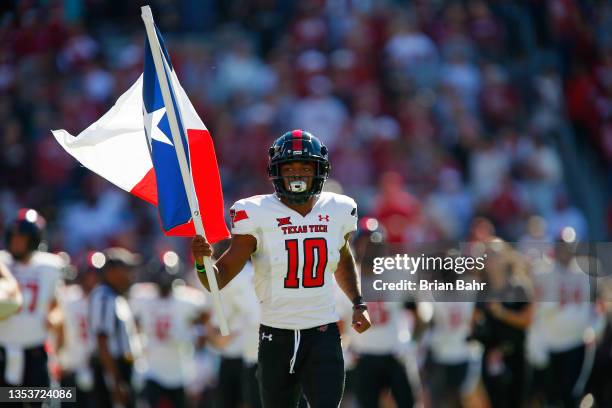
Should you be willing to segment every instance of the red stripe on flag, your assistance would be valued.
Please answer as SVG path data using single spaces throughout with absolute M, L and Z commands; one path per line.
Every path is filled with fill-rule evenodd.
M 292 143 L 292 150 L 295 151 L 301 151 L 303 147 L 302 146 L 302 137 L 303 131 L 301 130 L 293 130 L 292 133 L 293 138 Z
M 230 234 L 225 223 L 224 214 L 224 204 L 218 167 L 212 139 L 207 130 L 193 129 L 187 129 L 192 176 L 206 234 L 207 242 L 214 243 L 229 238 Z M 188 223 L 178 226 L 166 232 L 166 235 L 175 236 L 194 236 L 196 232 L 192 220 Z
M 157 197 L 157 190 L 156 179 L 155 175 L 154 168 L 151 168 L 142 179 L 142 180 L 135 185 L 130 192 L 132 194 L 156 206 L 157 206 L 158 202 Z

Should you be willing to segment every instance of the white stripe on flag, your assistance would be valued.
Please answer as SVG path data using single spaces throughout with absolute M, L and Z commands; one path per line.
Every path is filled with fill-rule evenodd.
M 142 95 L 142 76 L 120 97 L 112 108 L 103 116 L 75 137 L 64 130 L 57 130 L 51 131 L 56 139 L 65 150 L 87 168 L 103 177 L 112 183 L 129 192 L 137 183 L 141 181 L 152 167 L 152 163 L 144 130 Z

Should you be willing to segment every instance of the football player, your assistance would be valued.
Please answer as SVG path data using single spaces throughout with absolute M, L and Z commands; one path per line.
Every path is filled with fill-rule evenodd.
M 259 394 L 256 390 L 257 386 L 254 368 L 256 361 L 258 342 L 257 330 L 259 325 L 259 303 L 254 292 L 252 282 L 253 273 L 251 264 L 247 263 L 241 273 L 226 286 L 223 291 L 223 298 L 224 310 L 230 330 L 230 336 L 224 336 L 216 335 L 216 328 L 208 334 L 209 344 L 213 345 L 221 356 L 218 382 L 215 392 L 216 406 L 230 408 L 235 407 L 256 406 Z M 255 347 L 255 362 L 251 356 L 247 367 L 246 354 L 252 354 Z M 218 323 L 214 312 L 211 320 L 213 324 Z
M 154 263 L 150 268 L 155 284 L 143 283 L 134 285 L 130 291 L 130 305 L 144 339 L 145 385 L 143 394 L 151 408 L 169 405 L 176 407 L 187 407 L 185 391 L 190 365 L 192 361 L 196 337 L 193 329 L 195 324 L 203 324 L 207 311 L 204 295 L 199 291 L 183 285 L 173 285 L 178 273 L 178 256 L 173 252 L 167 252 L 164 257 L 166 262 L 162 264 Z
M 410 324 L 413 320 L 414 302 L 380 301 L 367 302 L 368 310 L 373 327 L 362 335 L 348 335 L 349 351 L 356 354 L 356 366 L 351 374 L 354 380 L 354 392 L 361 408 L 377 408 L 384 390 L 390 389 L 392 397 L 398 407 L 413 407 L 414 399 L 405 364 L 402 357 L 407 353 L 407 342 L 410 335 Z M 385 255 L 387 245 L 383 228 L 375 218 L 365 217 L 359 220 L 357 233 L 354 240 L 355 256 L 361 271 L 362 282 L 366 284 L 374 275 L 372 271 L 372 258 Z M 344 312 L 344 307 L 347 302 L 342 302 L 338 308 Z
M 592 278 L 580 265 L 575 254 L 575 242 L 559 241 L 555 247 L 555 259 L 551 272 L 542 274 L 537 282 L 541 286 L 543 325 L 547 329 L 546 340 L 549 353 L 549 372 L 550 382 L 548 402 L 564 407 L 574 407 L 579 405 L 592 367 L 595 350 L 595 328 L 602 317 L 601 310 Z
M 7 267 L 0 262 L 0 321 L 9 317 L 18 311 L 22 304 L 23 299 L 17 282 Z
M 347 196 L 321 191 L 330 170 L 327 148 L 315 137 L 306 131 L 294 130 L 278 138 L 269 149 L 268 175 L 274 186 L 275 194 L 260 195 L 237 201 L 231 209 L 232 227 L 232 240 L 229 248 L 218 260 L 215 267 L 219 287 L 223 288 L 239 273 L 251 257 L 255 271 L 255 290 L 261 304 L 261 319 L 258 361 L 258 378 L 263 407 L 296 407 L 302 390 L 311 407 L 338 407 L 342 397 L 344 381 L 344 368 L 332 278 L 332 273 L 340 287 L 353 304 L 352 327 L 359 332 L 367 330 L 370 324 L 366 306 L 362 299 L 353 256 L 348 241 L 350 232 L 356 230 L 357 210 L 355 202 Z M 203 237 L 195 237 L 192 243 L 192 250 L 201 282 L 208 290 L 209 286 L 203 265 L 203 256 L 212 256 L 212 248 Z
M 87 405 L 91 403 L 91 392 L 93 388 L 93 374 L 89 366 L 89 361 L 93 344 L 93 340 L 90 335 L 88 322 L 89 310 L 89 295 L 98 282 L 98 271 L 92 262 L 102 253 L 92 253 L 87 258 L 87 262 L 77 276 L 75 284 L 64 287 L 60 294 L 59 301 L 64 316 L 63 325 L 58 342 L 58 357 L 61 369 L 61 387 L 76 387 L 78 404 Z
M 242 389 L 246 406 L 250 408 L 261 408 L 261 400 L 258 388 L 256 373 L 257 365 L 258 343 L 258 328 L 260 320 L 260 306 L 255 294 L 253 286 L 254 274 L 252 264 L 249 262 L 246 269 L 240 273 L 245 274 L 250 291 L 245 294 L 248 300 L 247 304 L 249 308 L 248 315 L 248 319 L 245 319 L 248 326 L 244 328 L 245 336 L 242 355 L 244 363 L 244 369 L 242 375 Z
M 443 406 L 486 407 L 488 403 L 485 391 L 480 380 L 481 362 L 481 351 L 468 341 L 468 335 L 470 334 L 475 303 L 466 301 L 445 302 L 439 300 L 431 303 L 432 313 L 432 327 L 426 338 L 428 345 L 428 354 L 423 374 L 426 385 L 428 400 L 432 407 Z
M 51 331 L 58 328 L 61 320 L 61 313 L 57 306 L 56 293 L 62 281 L 62 275 L 65 263 L 59 256 L 38 250 L 42 240 L 45 221 L 39 213 L 32 209 L 21 209 L 17 218 L 7 229 L 6 242 L 7 250 L 0 251 L 0 261 L 6 265 L 16 279 L 23 294 L 24 301 L 19 312 L 0 322 L 0 386 L 17 385 L 31 387 L 49 387 L 50 381 L 47 364 L 48 358 L 44 345 Z
M 230 331 L 230 336 L 220 336 L 218 329 L 218 320 L 213 311 L 210 321 L 211 325 L 207 331 L 207 337 L 208 343 L 221 358 L 219 363 L 218 378 L 214 394 L 215 406 L 228 408 L 239 407 L 257 407 L 260 400 L 255 374 L 258 347 L 259 303 L 255 295 L 253 287 L 253 267 L 248 261 L 241 273 L 223 289 L 223 300 L 224 311 Z M 215 252 L 222 253 L 229 247 L 229 239 L 216 243 Z

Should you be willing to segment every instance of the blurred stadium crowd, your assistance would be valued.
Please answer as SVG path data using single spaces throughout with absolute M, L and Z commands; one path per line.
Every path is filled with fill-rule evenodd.
M 482 239 L 472 234 L 489 228 L 490 219 L 497 235 L 508 241 L 553 242 L 568 226 L 577 240 L 606 240 L 612 236 L 611 166 L 612 158 L 612 4 L 608 1 L 536 0 L 512 1 L 370 1 L 316 0 L 190 1 L 150 0 L 151 5 L 181 83 L 214 138 L 227 206 L 242 197 L 273 191 L 265 173 L 267 146 L 287 129 L 308 129 L 330 147 L 331 177 L 326 187 L 355 197 L 361 212 L 379 219 L 391 243 Z M 0 8 L 0 225 L 10 225 L 21 207 L 37 208 L 48 220 L 47 242 L 51 252 L 67 251 L 75 264 L 86 266 L 92 252 L 110 246 L 122 246 L 150 258 L 171 250 L 188 260 L 187 240 L 164 238 L 154 209 L 84 169 L 57 144 L 49 130 L 63 128 L 75 135 L 100 117 L 141 74 L 144 36 L 138 1 L 5 1 Z

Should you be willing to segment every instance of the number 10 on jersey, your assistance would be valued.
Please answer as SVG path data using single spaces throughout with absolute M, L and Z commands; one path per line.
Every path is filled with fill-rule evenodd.
M 303 240 L 303 255 L 304 260 L 302 272 L 302 288 L 308 288 L 321 287 L 324 283 L 324 275 L 327 263 L 327 244 L 325 238 L 307 238 Z M 300 288 L 300 280 L 298 276 L 299 252 L 298 239 L 285 240 L 285 247 L 288 257 L 288 268 L 284 283 L 284 288 Z M 317 260 L 315 267 L 315 251 Z

